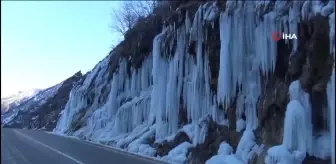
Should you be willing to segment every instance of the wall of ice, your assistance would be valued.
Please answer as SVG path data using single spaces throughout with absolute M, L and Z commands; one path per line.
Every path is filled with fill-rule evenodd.
M 245 162 L 250 158 L 244 157 L 262 146 L 255 145 L 255 135 L 251 132 L 258 127 L 257 110 L 257 105 L 262 89 L 262 80 L 268 79 L 270 74 L 274 72 L 277 55 L 277 43 L 271 38 L 273 31 L 279 31 L 293 33 L 298 36 L 298 23 L 303 19 L 308 19 L 319 13 L 330 17 L 330 34 L 331 46 L 334 45 L 334 17 L 333 0 L 325 6 L 321 3 L 306 1 L 295 1 L 288 3 L 284 1 L 276 1 L 272 11 L 266 11 L 272 3 L 264 1 L 227 1 L 225 12 L 220 13 L 215 2 L 207 3 L 199 7 L 192 21 L 188 12 L 186 12 L 185 21 L 181 26 L 170 25 L 166 27 L 153 39 L 153 51 L 145 59 L 140 68 L 133 68 L 128 60 L 121 58 L 117 69 L 113 72 L 112 79 L 108 81 L 109 71 L 109 58 L 104 59 L 87 76 L 83 84 L 75 87 L 70 94 L 70 98 L 54 131 L 61 134 L 68 133 L 88 139 L 99 141 L 114 141 L 115 146 L 121 147 L 133 152 L 141 152 L 147 155 L 153 155 L 155 151 L 145 140 L 153 135 L 157 142 L 177 133 L 184 126 L 179 123 L 179 114 L 181 109 L 186 111 L 188 124 L 192 127 L 191 136 L 192 146 L 203 143 L 206 137 L 207 127 L 203 122 L 209 116 L 219 124 L 230 126 L 224 116 L 227 110 L 223 111 L 219 109 L 219 105 L 223 105 L 224 109 L 228 109 L 231 103 L 237 99 L 236 116 L 236 123 L 237 131 L 245 131 L 235 155 L 229 157 Z M 302 90 L 299 82 L 295 81 L 291 84 L 290 91 L 291 101 L 288 105 L 286 113 L 283 145 L 269 149 L 267 158 L 268 162 L 280 162 L 285 153 L 288 157 L 284 160 L 302 160 L 302 154 L 308 153 L 314 155 L 312 142 L 311 109 L 309 95 Z M 210 87 L 211 74 L 210 70 L 209 55 L 204 45 L 209 44 L 206 39 L 205 26 L 214 22 L 219 14 L 220 36 L 220 64 L 217 89 L 215 93 Z M 329 111 L 334 113 L 334 79 L 328 85 L 328 93 Z M 73 133 L 71 131 L 74 123 L 82 111 L 86 118 L 82 126 Z M 334 124 L 334 118 L 330 118 L 330 132 L 333 144 L 335 139 Z M 298 49 L 298 40 L 291 40 L 286 43 L 291 44 L 293 53 Z M 100 102 L 100 94 L 104 90 L 109 91 L 106 101 Z M 188 50 L 191 43 L 195 43 L 195 54 L 191 54 Z M 303 139 L 299 138 L 299 134 L 306 134 Z M 93 93 L 93 97 L 88 94 L 88 90 Z M 242 119 L 244 114 L 247 119 Z M 332 55 L 335 49 L 331 49 Z

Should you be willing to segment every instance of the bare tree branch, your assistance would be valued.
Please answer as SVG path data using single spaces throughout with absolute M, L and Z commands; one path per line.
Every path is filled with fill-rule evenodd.
M 115 20 L 115 24 L 111 27 L 116 31 L 119 32 L 124 35 L 125 35 L 128 30 L 132 28 L 139 18 L 148 16 L 148 15 L 152 13 L 154 8 L 157 3 L 158 2 L 154 1 L 147 0 L 145 1 L 124 1 L 119 9 L 112 9 L 113 15 L 112 15 Z

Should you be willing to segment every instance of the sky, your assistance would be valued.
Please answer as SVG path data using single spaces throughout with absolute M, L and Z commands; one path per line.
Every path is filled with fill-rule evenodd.
M 81 70 L 83 74 L 90 70 L 101 60 L 107 56 L 113 45 L 115 45 L 122 39 L 121 35 L 113 30 L 111 26 L 113 25 L 112 8 L 118 8 L 121 2 L 115 1 L 72 1 L 68 2 L 64 1 L 42 1 L 38 2 L 10 1 L 1 1 L 1 98 L 18 92 L 29 90 L 35 88 L 44 89 L 59 83 Z

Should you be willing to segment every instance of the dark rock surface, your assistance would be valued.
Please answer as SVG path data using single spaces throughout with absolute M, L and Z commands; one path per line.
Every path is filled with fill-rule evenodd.
M 163 156 L 167 155 L 169 151 L 180 144 L 184 142 L 191 142 L 191 141 L 188 136 L 185 132 L 179 132 L 172 141 L 166 141 L 166 140 L 159 144 L 154 144 L 154 148 L 155 147 L 157 151 L 157 155 L 162 156 Z
M 210 158 L 214 155 L 216 155 L 220 145 L 220 144 L 224 141 L 231 144 L 230 145 L 234 150 L 237 148 L 239 141 L 241 137 L 241 134 L 235 131 L 231 130 L 226 126 L 222 126 L 217 124 L 209 118 L 208 123 L 208 130 L 206 138 L 204 143 L 202 144 L 197 145 L 195 148 L 191 148 L 189 153 L 189 159 L 188 163 L 197 164 L 204 164 L 206 160 Z

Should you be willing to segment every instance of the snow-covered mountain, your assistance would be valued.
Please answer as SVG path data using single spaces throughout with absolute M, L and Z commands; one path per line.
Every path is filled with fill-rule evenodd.
M 50 124 L 50 120 L 52 120 L 53 127 L 55 125 L 58 115 L 61 109 L 63 109 L 64 105 L 68 99 L 69 93 L 73 86 L 82 76 L 80 72 L 79 72 L 74 75 L 68 79 L 56 85 L 46 89 L 40 91 L 35 95 L 24 101 L 19 105 L 13 108 L 9 111 L 3 114 L 2 123 L 7 127 L 12 127 L 39 128 L 44 127 Z M 36 121 L 39 117 L 43 118 Z M 43 121 L 41 125 L 40 124 L 41 121 Z M 49 117 L 45 119 L 44 117 Z
M 270 164 L 277 163 L 295 164 L 300 163 L 329 163 L 334 157 L 335 120 L 332 114 L 335 110 L 334 99 L 334 1 L 279 1 L 254 1 L 168 2 L 167 20 L 161 20 L 166 15 L 160 15 L 164 7 L 157 9 L 155 13 L 136 25 L 126 35 L 124 40 L 86 76 L 85 80 L 71 90 L 69 99 L 53 132 L 111 145 L 128 151 L 179 163 L 212 163 L 235 164 L 262 163 Z M 271 38 L 274 32 L 295 34 L 298 39 L 276 41 Z
M 6 112 L 12 108 L 16 108 L 15 107 L 20 105 L 23 102 L 29 99 L 37 94 L 42 90 L 40 89 L 30 89 L 32 90 L 24 91 L 20 91 L 16 94 L 14 94 L 12 95 L 7 97 L 1 98 L 1 114 L 5 113 Z

